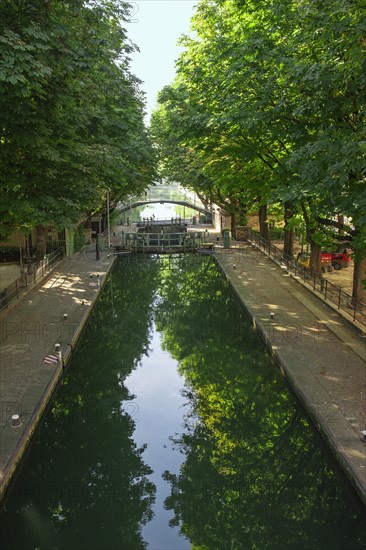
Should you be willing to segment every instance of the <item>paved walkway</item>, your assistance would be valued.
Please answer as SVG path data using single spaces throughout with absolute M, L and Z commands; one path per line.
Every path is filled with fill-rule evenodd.
M 241 250 L 220 250 L 218 256 L 219 262 L 261 335 L 268 344 L 293 388 L 325 438 L 362 499 L 366 505 L 366 442 L 362 441 L 361 431 L 366 429 L 366 343 L 364 335 L 338 314 L 262 253 L 245 244 Z
M 103 279 L 112 263 L 113 257 L 102 251 L 100 260 L 96 261 L 95 245 L 91 245 L 71 259 L 66 258 L 38 285 L 15 302 L 9 310 L 2 313 L 0 321 L 1 338 L 0 393 L 0 458 L 1 482 L 0 497 L 24 451 L 30 436 L 33 432 L 55 386 L 62 375 L 63 363 L 71 356 L 72 350 L 97 298 Z M 54 349 L 58 342 L 64 360 L 48 364 L 42 362 L 46 355 L 58 356 Z M 12 424 L 12 415 L 19 415 L 21 426 L 13 428 Z
M 4 289 L 20 277 L 21 273 L 20 272 L 20 266 L 17 262 L 13 264 L 0 264 L 0 290 Z

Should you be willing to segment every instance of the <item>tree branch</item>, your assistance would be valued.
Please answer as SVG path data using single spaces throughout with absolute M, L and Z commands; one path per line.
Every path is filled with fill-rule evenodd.
M 349 226 L 345 224 L 338 221 L 325 218 L 318 216 L 316 220 L 323 225 L 336 228 L 340 230 L 346 231 L 349 235 L 353 237 L 357 235 L 357 230 L 354 230 Z

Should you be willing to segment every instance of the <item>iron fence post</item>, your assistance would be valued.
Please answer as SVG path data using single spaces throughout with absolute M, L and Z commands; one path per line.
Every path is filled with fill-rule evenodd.
M 324 293 L 325 282 L 322 276 L 320 276 L 320 289 L 321 293 Z

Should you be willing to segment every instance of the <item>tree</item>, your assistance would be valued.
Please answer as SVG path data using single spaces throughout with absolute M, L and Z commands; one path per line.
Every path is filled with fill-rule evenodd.
M 176 82 L 160 95 L 161 106 L 153 119 L 153 130 L 161 150 L 165 168 L 168 173 L 173 169 L 175 177 L 188 165 L 194 167 L 196 176 L 191 185 L 198 188 L 202 181 L 209 188 L 206 195 L 218 196 L 235 208 L 235 202 L 248 208 L 259 205 L 261 234 L 266 237 L 266 205 L 279 202 L 284 205 L 287 253 L 292 253 L 291 236 L 294 215 L 302 212 L 307 228 L 307 237 L 312 250 L 311 270 L 321 273 L 320 258 L 321 247 L 329 241 L 331 220 L 339 213 L 352 218 L 355 234 L 351 233 L 356 260 L 354 298 L 363 299 L 359 279 L 366 253 L 363 237 L 365 182 L 364 147 L 365 47 L 364 40 L 365 18 L 364 3 L 339 0 L 335 3 L 312 0 L 304 4 L 290 0 L 259 3 L 233 0 L 215 1 L 202 0 L 193 19 L 194 36 L 184 38 L 185 50 L 178 61 Z M 165 158 L 174 151 L 181 167 Z
M 0 157 L 1 177 L 2 239 L 14 229 L 22 229 L 25 233 L 35 226 L 45 226 L 52 222 L 61 227 L 78 223 L 85 212 L 92 212 L 99 208 L 108 186 L 114 202 L 135 190 L 139 191 L 149 184 L 154 174 L 154 155 L 148 135 L 143 123 L 143 98 L 138 88 L 139 82 L 130 72 L 128 55 L 133 49 L 120 23 L 128 17 L 129 6 L 118 0 L 85 3 L 81 0 L 66 2 L 59 0 L 44 1 L 26 0 L 19 2 L 5 0 L 2 7 L 0 50 L 1 120 Z

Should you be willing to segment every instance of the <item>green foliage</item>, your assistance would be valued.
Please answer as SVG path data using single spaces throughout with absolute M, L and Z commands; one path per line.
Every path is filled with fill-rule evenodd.
M 80 225 L 75 229 L 74 234 L 74 248 L 75 252 L 80 251 L 85 244 L 85 239 L 83 226 L 81 225 Z
M 365 108 L 366 86 L 366 3 L 343 0 L 298 2 L 293 0 L 266 1 L 259 3 L 230 0 L 200 0 L 192 22 L 192 36 L 182 38 L 183 52 L 177 63 L 176 81 L 161 91 L 158 108 L 152 119 L 152 131 L 159 149 L 162 174 L 192 187 L 230 212 L 246 212 L 264 204 L 291 203 L 295 212 L 305 208 L 306 241 L 313 247 L 327 241 L 331 226 L 336 239 L 334 216 L 339 213 L 352 219 L 348 233 L 359 258 L 366 258 L 366 248 L 357 236 L 365 224 L 366 199 L 365 150 L 366 117 Z
M 27 233 L 32 227 L 54 223 L 59 227 L 70 226 L 78 222 L 86 212 L 93 212 L 101 205 L 107 186 L 111 191 L 111 205 L 130 193 L 139 192 L 150 183 L 154 172 L 154 154 L 143 121 L 143 98 L 138 88 L 139 82 L 129 71 L 129 54 L 133 49 L 121 24 L 128 16 L 129 6 L 117 0 L 86 3 L 81 0 L 71 2 L 26 0 L 20 3 L 9 0 L 3 2 L 0 29 L 0 166 L 1 179 L 0 198 L 2 218 L 0 235 L 5 236 L 15 229 L 20 228 Z

